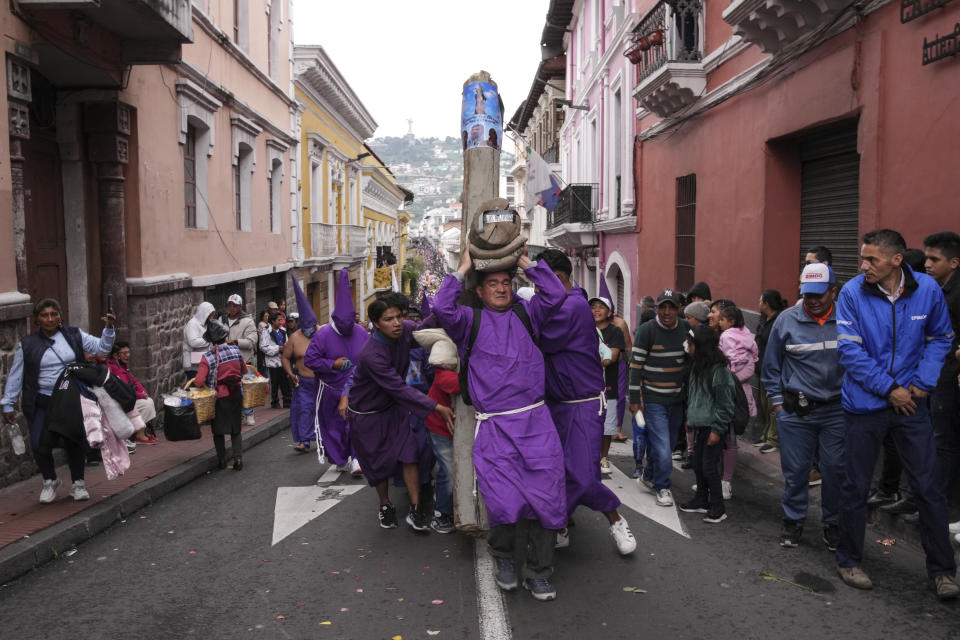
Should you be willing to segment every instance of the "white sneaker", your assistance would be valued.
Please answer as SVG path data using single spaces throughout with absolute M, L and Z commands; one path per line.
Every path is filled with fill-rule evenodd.
M 61 483 L 62 482 L 58 479 L 53 480 L 43 480 L 42 490 L 39 499 L 40 503 L 48 504 L 53 502 L 56 497 L 56 492 Z
M 244 417 L 244 424 L 247 426 L 255 426 L 255 418 L 253 413 L 249 414 Z
M 73 483 L 69 495 L 76 501 L 82 501 L 89 500 L 90 496 L 85 484 L 85 480 L 78 480 Z
M 554 544 L 555 549 L 566 548 L 570 546 L 569 532 L 567 528 L 562 529 L 557 531 L 555 545 Z
M 699 484 L 695 483 L 691 485 L 691 490 L 694 492 L 698 491 L 697 490 L 698 485 Z
M 731 482 L 725 481 L 721 482 L 722 491 L 722 495 L 724 500 L 728 500 L 732 499 L 732 486 Z
M 628 555 L 635 551 L 636 547 L 636 541 L 625 519 L 621 516 L 619 520 L 610 526 L 610 532 L 615 541 L 618 550 L 621 555 Z
M 682 460 L 684 456 L 681 452 L 675 451 L 671 454 L 671 459 L 676 461 L 680 461 Z
M 607 458 L 602 458 L 600 463 L 601 473 L 605 475 L 612 475 L 612 468 L 610 463 Z
M 354 458 L 350 458 L 349 464 L 350 474 L 354 477 L 358 477 L 362 476 L 362 471 L 359 462 Z
M 960 520 L 949 524 L 949 532 L 952 534 L 960 534 Z
M 959 533 L 955 535 L 955 538 L 954 538 L 957 543 L 960 544 L 960 533 Z
M 668 507 L 674 505 L 674 500 L 670 489 L 665 488 L 658 491 L 656 498 L 656 503 L 660 506 Z

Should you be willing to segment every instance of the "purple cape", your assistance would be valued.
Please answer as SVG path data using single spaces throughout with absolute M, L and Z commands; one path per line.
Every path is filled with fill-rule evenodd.
M 479 422 L 473 449 L 473 458 L 479 488 L 487 507 L 490 526 L 513 523 L 523 519 L 537 519 L 545 528 L 558 529 L 566 527 L 567 517 L 562 446 L 548 409 L 542 405 L 532 409 L 507 415 L 493 416 Z M 520 409 L 544 401 L 544 359 L 518 316 L 510 310 L 501 314 L 484 308 L 480 329 L 469 360 L 470 395 L 478 412 L 491 413 Z M 433 311 L 463 356 L 469 337 L 475 310 L 456 304 L 463 285 L 455 276 L 448 275 L 433 302 Z M 543 262 L 525 270 L 527 277 L 542 290 L 530 301 L 520 301 L 528 313 L 535 336 L 539 334 L 547 319 L 562 303 L 565 293 L 562 284 Z
M 343 465 L 351 454 L 348 435 L 349 429 L 347 421 L 341 418 L 337 409 L 340 398 L 349 393 L 358 359 L 364 346 L 369 341 L 369 334 L 357 324 L 348 338 L 339 334 L 331 323 L 320 328 L 311 340 L 304 357 L 304 364 L 314 372 L 318 381 L 311 404 L 318 415 L 317 429 L 319 438 L 318 443 L 333 464 Z M 333 368 L 333 364 L 340 356 L 348 359 L 355 365 L 345 372 Z
M 407 384 L 404 379 L 409 363 L 409 352 L 413 341 L 412 334 L 419 326 L 405 320 L 403 334 L 395 341 L 391 342 L 377 333 L 362 349 L 349 395 L 350 438 L 358 461 L 369 484 L 374 486 L 391 477 L 399 463 L 417 463 L 416 439 L 409 423 L 409 414 L 424 418 L 435 408 L 436 402 Z

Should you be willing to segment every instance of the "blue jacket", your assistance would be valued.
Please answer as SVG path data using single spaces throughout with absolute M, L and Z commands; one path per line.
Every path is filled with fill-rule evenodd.
M 838 345 L 840 362 L 845 372 L 842 397 L 844 409 L 852 413 L 863 414 L 889 407 L 887 397 L 896 385 L 906 388 L 910 385 L 929 391 L 935 387 L 953 336 L 952 329 L 945 299 L 940 287 L 933 278 L 904 267 L 904 292 L 892 304 L 876 284 L 867 284 L 862 274 L 851 280 L 841 289 L 837 304 Z
M 802 393 L 812 399 L 824 402 L 837 400 L 841 394 L 843 378 L 837 351 L 837 335 L 836 304 L 823 325 L 808 314 L 801 304 L 784 310 L 776 319 L 768 337 L 760 377 L 767 394 L 774 405 L 783 404 L 783 391 Z

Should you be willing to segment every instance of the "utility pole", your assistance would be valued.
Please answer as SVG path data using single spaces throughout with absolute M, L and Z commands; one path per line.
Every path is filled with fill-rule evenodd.
M 488 72 L 481 71 L 470 76 L 463 85 L 463 98 L 461 136 L 464 155 L 463 198 L 461 229 L 461 257 L 464 250 L 469 231 L 482 203 L 499 196 L 499 179 L 500 147 L 502 140 L 502 104 L 496 86 Z M 489 529 L 486 508 L 478 491 L 472 457 L 475 423 L 475 408 L 465 404 L 456 395 L 453 405 L 456 416 L 453 444 L 454 461 L 453 472 L 454 517 L 458 530 L 470 534 L 481 535 Z M 468 274 L 464 287 L 465 291 L 474 286 L 472 274 Z

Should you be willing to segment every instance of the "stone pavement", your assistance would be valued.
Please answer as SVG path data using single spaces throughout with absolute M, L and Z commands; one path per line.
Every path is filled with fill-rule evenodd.
M 62 482 L 55 502 L 42 505 L 38 501 L 41 484 L 39 475 L 0 490 L 0 585 L 5 583 L 57 556 L 145 506 L 216 467 L 216 457 L 209 425 L 203 425 L 203 438 L 198 440 L 171 442 L 160 439 L 156 445 L 139 445 L 131 458 L 131 466 L 124 475 L 112 481 L 106 479 L 102 466 L 87 467 L 85 480 L 91 497 L 89 501 L 77 502 L 68 496 L 70 485 L 69 469 L 64 465 L 56 470 Z M 289 412 L 285 409 L 261 408 L 256 409 L 256 426 L 243 428 L 245 450 L 289 427 Z

